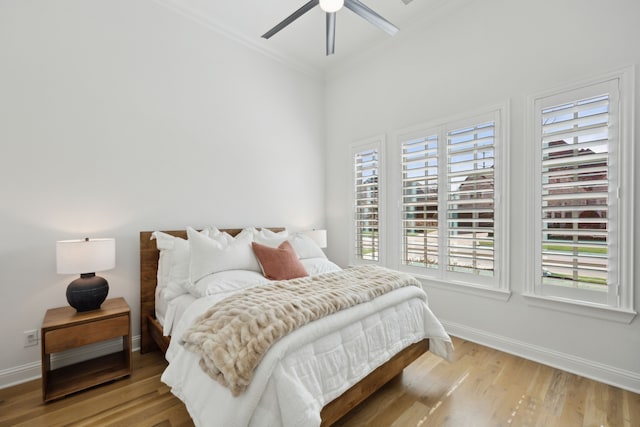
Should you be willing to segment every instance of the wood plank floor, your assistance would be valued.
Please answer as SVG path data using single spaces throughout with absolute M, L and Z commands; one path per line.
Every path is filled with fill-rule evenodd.
M 640 395 L 629 392 L 513 356 L 466 341 L 453 338 L 456 349 L 454 363 L 450 364 L 428 353 L 424 355 L 406 369 L 403 375 L 393 380 L 336 424 L 341 427 L 370 426 L 380 427 L 429 426 L 475 427 L 526 426 L 563 427 L 583 426 L 640 427 Z M 166 363 L 159 352 L 142 355 L 134 353 L 134 373 L 130 378 L 109 383 L 46 405 L 41 402 L 40 380 L 34 381 L 0 391 L 0 426 L 149 426 L 164 427 L 193 425 L 183 405 L 159 379 Z

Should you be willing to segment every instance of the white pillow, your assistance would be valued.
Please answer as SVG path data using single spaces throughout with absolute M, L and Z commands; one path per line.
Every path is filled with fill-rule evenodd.
M 313 239 L 303 234 L 298 233 L 289 238 L 289 240 L 297 254 L 300 259 L 315 258 L 326 258 L 326 256 L 322 250 Z
M 222 233 L 217 227 L 213 226 L 208 226 L 204 228 L 207 229 L 210 237 L 214 237 Z
M 229 293 L 255 286 L 262 283 L 268 283 L 271 281 L 259 273 L 254 271 L 242 270 L 227 270 L 205 276 L 197 282 L 193 289 L 196 297 L 201 297 L 218 294 Z
M 321 274 L 342 270 L 339 266 L 334 263 L 326 258 L 318 257 L 320 258 L 313 258 L 301 259 L 300 261 L 310 276 L 315 276 Z
M 282 243 L 290 237 L 289 233 L 286 229 L 280 232 L 274 232 L 265 228 L 258 231 L 254 229 L 254 241 L 260 244 L 267 246 L 276 248 Z
M 217 227 L 211 226 L 209 226 L 205 229 L 209 231 L 208 232 L 209 237 L 221 243 L 225 246 L 235 238 L 226 232 L 224 232 L 220 231 Z
M 181 238 L 173 236 L 163 232 L 156 231 L 152 234 L 151 238 L 156 240 L 156 246 L 160 252 L 158 264 L 157 281 L 157 287 L 163 291 L 162 295 L 169 300 L 188 292 L 190 255 L 189 252 L 189 242 Z M 208 230 L 204 230 L 198 234 L 204 236 L 208 236 Z
M 156 295 L 159 290 L 164 289 L 167 285 L 169 281 L 169 270 L 171 261 L 169 260 L 170 254 L 169 256 L 167 249 L 163 250 L 160 246 L 160 241 L 157 236 L 158 231 L 151 234 L 151 240 L 157 240 L 156 245 L 159 251 L 158 267 L 157 272 L 157 278 Z M 173 245 L 171 242 L 171 248 Z
M 191 228 L 187 228 L 187 233 L 190 240 L 190 259 L 189 263 L 190 273 L 190 282 L 188 286 L 188 291 L 197 296 L 195 289 L 196 282 L 207 275 L 228 270 L 247 270 L 259 272 L 260 268 L 251 246 L 252 238 L 252 233 L 241 233 L 233 239 L 227 243 L 222 242 L 200 234 Z

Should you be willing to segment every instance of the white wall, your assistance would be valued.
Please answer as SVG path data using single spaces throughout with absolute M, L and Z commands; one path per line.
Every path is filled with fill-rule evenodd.
M 524 218 L 526 205 L 525 106 L 529 95 L 640 63 L 640 27 L 636 19 L 640 16 L 640 2 L 630 0 L 594 1 L 572 0 L 490 0 L 480 1 L 456 0 L 434 13 L 415 28 L 400 33 L 383 47 L 369 53 L 333 73 L 327 87 L 327 160 L 332 170 L 327 176 L 327 222 L 332 242 L 328 255 L 343 265 L 348 262 L 351 245 L 348 239 L 352 216 L 350 204 L 351 174 L 349 144 L 366 137 L 385 133 L 389 147 L 394 132 L 413 125 L 468 112 L 507 101 L 511 107 L 509 147 L 511 172 L 508 200 L 511 220 L 510 236 L 511 262 L 509 284 L 514 295 L 505 302 L 427 286 L 432 308 L 452 333 L 590 376 L 640 391 L 640 321 L 638 317 L 629 325 L 531 307 L 523 298 L 525 251 L 528 236 L 519 218 Z M 638 174 L 635 174 L 636 214 L 640 213 Z M 640 288 L 635 286 L 635 308 L 640 309 Z M 635 250 L 635 266 L 640 265 L 640 251 Z M 640 129 L 637 110 L 634 119 L 636 130 Z M 640 107 L 637 90 L 634 103 Z M 636 224 L 636 241 L 640 232 Z M 640 274 L 636 267 L 636 283 Z M 636 165 L 640 150 L 636 150 Z
M 74 277 L 55 274 L 55 240 L 85 237 L 116 237 L 116 269 L 100 274 L 110 281 L 110 297 L 125 296 L 133 310 L 134 335 L 139 334 L 139 278 L 138 231 L 213 224 L 219 226 L 286 226 L 296 229 L 324 226 L 324 136 L 323 83 L 284 66 L 150 0 L 87 1 L 3 0 L 0 4 L 0 336 L 0 378 L 18 378 L 21 371 L 32 372 L 40 358 L 38 346 L 24 349 L 22 331 L 39 328 L 46 308 L 66 305 L 65 288 Z

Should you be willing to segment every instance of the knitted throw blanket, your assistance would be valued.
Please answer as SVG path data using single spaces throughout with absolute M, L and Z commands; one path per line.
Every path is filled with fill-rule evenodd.
M 285 281 L 279 281 L 241 291 L 217 303 L 195 321 L 194 325 L 184 333 L 182 340 L 185 347 L 201 356 L 200 366 L 210 376 L 221 384 L 229 388 L 234 396 L 241 394 L 248 386 L 256 368 L 266 352 L 277 340 L 307 323 L 367 301 L 398 288 L 408 286 L 422 286 L 415 278 L 407 274 L 376 266 L 358 266 L 353 268 L 311 277 L 306 277 Z

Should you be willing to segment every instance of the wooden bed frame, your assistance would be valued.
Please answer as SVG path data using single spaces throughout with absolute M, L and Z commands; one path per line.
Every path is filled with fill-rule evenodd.
M 410 364 L 429 349 L 429 341 L 425 339 L 404 349 L 335 399 L 324 406 L 321 412 L 322 427 L 331 425 L 372 394 L 396 376 L 402 373 L 403 369 Z M 170 338 L 163 335 L 163 329 L 155 317 L 155 291 L 157 284 L 157 273 L 159 254 L 155 240 L 151 240 L 152 231 L 141 231 L 140 236 L 140 306 L 141 353 L 152 351 L 160 349 L 164 354 L 169 346 Z M 171 230 L 162 232 L 178 237 L 187 239 L 187 234 L 185 230 Z M 234 237 L 243 229 L 223 229 Z M 284 228 L 268 228 L 275 232 L 284 230 Z

